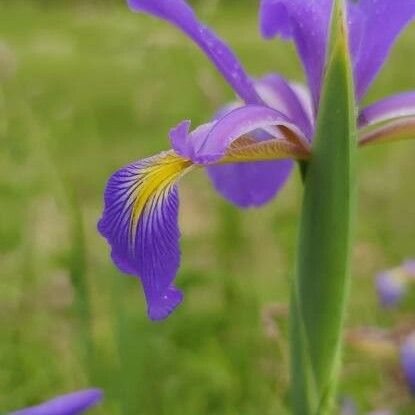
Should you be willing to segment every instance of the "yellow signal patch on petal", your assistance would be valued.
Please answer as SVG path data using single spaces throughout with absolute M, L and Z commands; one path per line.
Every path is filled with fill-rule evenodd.
M 131 231 L 134 236 L 136 229 L 140 217 L 148 204 L 161 199 L 162 194 L 193 166 L 192 162 L 179 156 L 174 151 L 167 151 L 145 160 L 145 164 L 141 164 L 137 174 L 135 186 L 130 198 L 133 202 L 131 217 Z

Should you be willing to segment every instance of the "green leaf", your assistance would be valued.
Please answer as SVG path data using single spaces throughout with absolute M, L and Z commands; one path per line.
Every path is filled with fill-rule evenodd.
M 307 409 L 307 414 L 325 414 L 332 402 L 338 371 L 342 330 L 350 276 L 350 257 L 355 199 L 355 164 L 357 143 L 354 93 L 345 16 L 345 9 L 343 1 L 335 0 L 333 11 L 330 40 L 312 157 L 309 162 L 305 176 L 305 188 L 299 238 L 299 247 L 293 299 L 293 327 L 292 346 L 294 351 L 293 362 L 301 359 L 306 367 L 299 371 L 293 363 L 293 394 L 295 400 L 315 396 Z M 304 356 L 298 356 L 300 347 Z

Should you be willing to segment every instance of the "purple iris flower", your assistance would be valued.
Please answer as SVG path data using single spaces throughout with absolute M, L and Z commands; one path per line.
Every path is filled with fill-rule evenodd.
M 121 271 L 139 277 L 143 286 L 150 319 L 158 320 L 167 317 L 182 300 L 182 294 L 173 284 L 180 260 L 178 217 L 179 202 L 176 182 L 187 173 L 197 168 L 205 168 L 216 190 L 228 200 L 243 208 L 260 206 L 272 199 L 285 184 L 293 169 L 294 160 L 306 160 L 310 157 L 324 69 L 332 0 L 262 0 L 260 10 L 260 27 L 264 37 L 271 38 L 277 35 L 294 41 L 306 72 L 309 87 L 297 85 L 273 73 L 257 80 L 249 77 L 233 52 L 213 31 L 200 22 L 186 0 L 128 0 L 129 6 L 133 11 L 146 13 L 167 21 L 181 30 L 203 51 L 233 89 L 240 101 L 211 121 L 190 131 L 190 121 L 184 121 L 170 131 L 172 149 L 131 164 L 119 170 L 110 178 L 105 193 L 105 209 L 98 226 L 100 232 L 108 241 L 112 249 L 112 259 Z M 399 33 L 415 16 L 415 0 L 362 0 L 348 3 L 348 24 L 357 98 L 362 98 L 381 67 Z M 390 97 L 359 111 L 357 122 L 360 128 L 362 145 L 387 139 L 399 132 L 403 133 L 415 124 L 415 91 Z
M 383 307 L 388 308 L 392 308 L 398 305 L 403 298 L 406 294 L 407 290 L 407 281 L 401 273 L 399 269 L 395 270 L 385 271 L 377 275 L 376 280 L 376 287 L 380 303 Z
M 77 415 L 83 413 L 97 404 L 102 400 L 103 395 L 101 389 L 88 389 L 60 396 L 39 405 L 9 413 L 9 415 Z
M 415 396 L 415 333 L 413 333 L 405 340 L 401 347 L 400 356 L 401 365 L 410 390 L 411 394 Z

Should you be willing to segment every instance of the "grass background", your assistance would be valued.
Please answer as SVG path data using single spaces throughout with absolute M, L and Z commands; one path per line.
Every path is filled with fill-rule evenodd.
M 184 305 L 167 321 L 156 324 L 147 321 L 143 297 L 136 280 L 121 275 L 110 262 L 107 246 L 95 230 L 102 207 L 102 193 L 108 176 L 120 166 L 168 148 L 167 130 L 186 117 L 196 124 L 207 121 L 213 112 L 234 95 L 204 56 L 177 31 L 158 21 L 130 13 L 122 2 L 50 2 L 15 0 L 0 2 L 0 334 L 0 412 L 41 402 L 51 396 L 91 385 L 105 388 L 106 400 L 95 414 L 150 415 L 245 415 L 288 414 L 287 320 L 285 314 L 293 263 L 302 187 L 296 174 L 276 200 L 260 210 L 239 211 L 217 196 L 202 171 L 186 177 L 180 185 L 183 263 L 177 281 L 186 294 Z M 414 255 L 415 191 L 413 184 L 415 143 L 407 142 L 362 150 L 360 155 L 359 214 L 351 304 L 347 324 L 349 329 L 368 325 L 410 331 L 415 324 L 412 295 L 398 312 L 379 310 L 372 280 L 376 272 Z M 258 34 L 256 18 L 257 2 L 206 1 L 198 3 L 198 14 L 232 45 L 252 76 L 274 71 L 294 80 L 304 79 L 293 46 L 278 41 L 263 42 Z M 380 345 L 365 351 L 347 343 L 340 393 L 357 399 L 362 412 L 381 407 L 398 407 L 398 413 L 411 414 L 415 409 L 405 387 L 394 350 L 385 352 Z M 414 26 L 402 36 L 366 101 L 415 87 Z

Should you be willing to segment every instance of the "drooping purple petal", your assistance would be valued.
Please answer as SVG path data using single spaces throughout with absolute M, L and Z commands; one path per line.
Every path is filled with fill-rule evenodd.
M 233 110 L 215 123 L 202 142 L 195 148 L 193 161 L 202 164 L 207 164 L 215 162 L 224 156 L 227 149 L 234 140 L 258 129 L 269 131 L 277 126 L 285 127 L 294 133 L 294 134 L 301 142 L 307 142 L 306 138 L 296 125 L 291 122 L 287 117 L 278 111 L 265 106 L 244 106 Z M 274 133 L 278 134 L 277 129 Z
M 192 9 L 185 0 L 128 0 L 128 3 L 132 10 L 150 14 L 165 20 L 176 26 L 189 36 L 206 54 L 209 59 L 213 62 L 234 90 L 246 103 L 255 104 L 260 104 L 261 100 L 256 93 L 253 84 L 235 55 L 225 42 L 216 36 L 214 32 L 200 22 Z
M 306 137 L 311 141 L 313 133 L 313 120 L 309 115 L 302 101 L 303 98 L 298 96 L 297 92 L 285 79 L 278 75 L 272 74 L 261 79 L 256 82 L 256 89 L 264 102 L 269 106 L 285 115 L 300 128 L 304 135 Z
M 355 85 L 358 99 L 361 99 L 365 94 L 368 88 L 382 66 L 388 55 L 390 50 L 399 34 L 415 16 L 415 0 L 361 0 L 355 3 L 350 2 L 350 8 L 357 7 L 361 13 L 355 13 L 351 22 L 362 27 L 361 32 L 360 47 L 353 54 Z M 360 23 L 355 21 L 360 19 Z
M 9 415 L 76 415 L 80 414 L 96 405 L 102 400 L 103 394 L 100 389 L 89 389 L 60 396 L 42 404 L 10 413 Z
M 293 39 L 295 43 L 306 73 L 314 104 L 316 109 L 318 103 L 324 67 L 328 34 L 328 29 L 332 6 L 332 0 L 262 0 L 260 10 L 260 24 L 262 35 L 266 38 L 272 38 L 277 35 L 287 40 Z
M 158 320 L 166 318 L 182 301 L 182 294 L 173 284 L 180 260 L 178 218 L 178 195 L 176 182 L 191 166 L 191 162 L 176 155 L 172 152 L 166 152 L 132 164 L 117 171 L 110 179 L 105 190 L 105 210 L 98 226 L 99 231 L 108 241 L 112 249 L 111 255 L 114 262 L 122 272 L 140 277 L 146 297 L 149 319 Z
M 390 271 L 386 271 L 379 274 L 376 278 L 376 287 L 380 303 L 383 307 L 388 308 L 392 308 L 396 306 L 402 300 L 406 293 L 406 287 L 405 280 L 401 278 L 401 276 L 394 273 Z
M 411 334 L 404 342 L 401 347 L 400 355 L 401 365 L 410 390 L 411 394 L 415 396 L 415 334 Z
M 238 164 L 238 163 L 213 166 L 207 168 L 208 174 L 216 190 L 225 198 L 236 205 L 243 208 L 254 207 L 258 207 L 268 202 L 275 197 L 278 192 L 284 186 L 294 167 L 294 163 L 290 160 L 283 160 L 281 161 L 265 161 L 245 163 Z
M 363 109 L 360 114 L 359 119 L 359 127 L 363 128 L 374 124 L 389 121 L 395 118 L 415 116 L 415 92 L 412 91 L 385 98 Z

